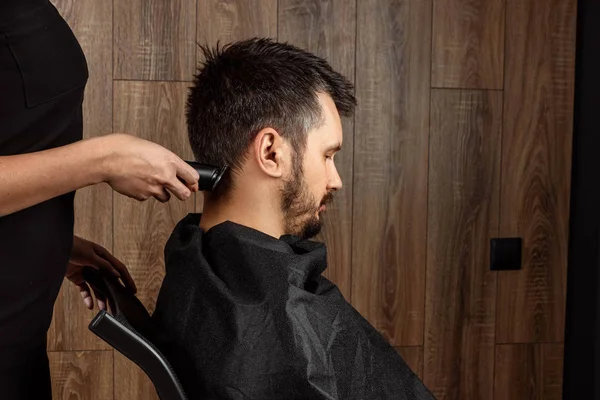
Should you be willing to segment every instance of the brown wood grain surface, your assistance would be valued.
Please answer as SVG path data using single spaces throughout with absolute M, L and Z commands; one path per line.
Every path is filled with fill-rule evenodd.
M 199 44 L 215 46 L 218 42 L 223 45 L 233 41 L 251 38 L 255 36 L 277 38 L 277 0 L 197 0 L 197 40 Z M 197 56 L 200 57 L 200 51 Z
M 52 384 L 52 398 L 56 400 L 70 400 L 74 399 L 89 400 L 104 400 L 113 398 L 113 350 L 95 351 L 74 352 L 70 351 L 50 352 L 48 356 L 51 370 Z M 35 385 L 36 381 L 30 384 Z
M 411 347 L 395 347 L 396 350 L 401 356 L 408 365 L 417 375 L 421 379 L 423 379 L 423 347 L 419 346 L 415 346 Z
M 326 225 L 319 238 L 328 244 L 329 264 L 326 274 L 361 313 L 378 329 L 439 399 L 560 399 L 562 371 L 573 106 L 576 0 L 124 0 L 120 1 L 52 0 L 73 29 L 87 57 L 90 74 L 84 100 L 84 137 L 124 131 L 158 143 L 187 159 L 194 158 L 188 144 L 184 113 L 187 86 L 200 59 L 197 43 L 213 46 L 260 35 L 294 43 L 322 56 L 355 83 L 358 106 L 355 118 L 344 122 L 344 149 L 335 157 L 344 185 L 325 217 Z M 152 312 L 164 273 L 163 248 L 176 223 L 188 212 L 202 212 L 202 194 L 183 202 L 173 198 L 167 205 L 152 199 L 141 203 L 114 192 L 103 183 L 77 191 L 75 233 L 109 249 L 128 266 L 138 286 L 140 299 Z M 47 340 L 55 398 L 106 399 L 158 399 L 152 384 L 142 370 L 89 331 L 87 325 L 98 310 L 86 310 L 75 287 L 66 280 L 61 289 Z M 524 238 L 523 271 L 489 272 L 489 238 L 498 236 Z
M 164 274 L 164 247 L 175 226 L 186 214 L 195 210 L 195 205 L 193 197 L 182 203 L 174 195 L 168 203 L 162 203 L 152 197 L 144 202 L 140 202 L 115 193 L 115 230 L 114 235 L 115 255 L 126 264 L 136 282 L 138 289 L 137 296 L 152 314 Z M 114 114 L 115 128 L 119 131 L 130 132 L 165 147 L 181 157 L 189 159 L 192 155 L 188 142 L 184 116 L 188 84 L 171 82 L 115 82 L 114 93 Z M 137 387 L 139 381 L 131 376 L 137 374 L 125 363 L 117 363 L 115 369 L 115 385 L 120 391 L 150 390 Z M 125 396 L 120 398 L 138 398 Z
M 543 344 L 530 344 L 498 345 L 496 349 L 496 371 L 494 400 L 563 400 L 562 394 L 563 368 L 563 358 L 564 346 L 560 344 L 545 343 Z
M 146 80 L 178 80 L 182 81 L 191 80 L 195 65 L 196 0 L 128 0 L 114 2 L 114 73 L 115 79 Z
M 505 20 L 505 0 L 438 0 L 433 2 L 432 83 L 432 87 L 487 89 L 503 89 Z
M 436 396 L 452 399 L 491 399 L 493 394 L 496 275 L 489 269 L 489 240 L 498 233 L 499 200 L 500 146 L 502 127 L 502 93 L 497 91 L 475 91 L 435 89 L 431 96 L 431 124 L 430 141 L 428 246 L 424 359 L 424 382 Z
M 422 45 L 430 41 L 431 15 L 431 2 L 423 0 L 357 1 L 357 30 L 356 91 L 359 104 L 355 120 L 353 203 L 352 278 L 352 304 L 395 346 L 409 346 L 422 345 L 423 335 L 426 249 L 428 141 L 430 70 L 430 47 Z
M 116 351 L 114 353 L 114 372 L 115 370 L 114 385 L 115 389 L 114 394 L 114 400 L 130 400 L 134 399 L 145 400 L 160 400 L 153 383 L 141 368 L 120 353 Z
M 511 22 L 511 28 L 507 30 L 504 119 L 501 209 L 501 235 L 505 237 L 523 237 L 523 269 L 519 271 L 508 271 L 499 274 L 498 308 L 497 339 L 499 343 L 563 341 L 564 335 L 565 306 L 572 133 L 572 113 L 574 78 L 575 0 L 532 0 L 528 1 L 508 1 L 507 20 Z
M 70 26 L 77 38 L 86 56 L 89 72 L 89 77 L 85 92 L 83 107 L 83 134 L 85 138 L 107 134 L 112 130 L 112 2 L 100 2 L 92 0 L 53 0 L 54 4 Z M 110 347 L 89 331 L 87 326 L 98 310 L 90 311 L 83 305 L 79 292 L 70 281 L 65 280 L 55 306 L 53 321 L 48 334 L 48 349 L 53 350 L 82 350 L 109 349 Z M 108 185 L 102 184 L 83 188 L 77 191 L 75 199 L 75 234 L 99 244 L 112 252 L 112 191 Z
M 203 210 L 204 200 L 203 194 L 198 192 L 199 193 L 195 193 L 195 212 L 198 213 L 202 213 Z
M 324 2 L 313 0 L 281 0 L 279 4 L 279 30 L 278 37 L 280 41 L 291 43 L 325 58 L 333 68 L 353 82 L 355 73 L 354 69 L 356 21 L 356 0 L 347 0 Z M 354 118 L 342 118 L 343 148 L 335 157 L 335 163 L 343 183 L 343 188 L 335 193 L 334 201 L 325 213 L 323 231 L 314 239 L 326 243 L 328 251 L 328 267 L 324 275 L 337 285 L 347 300 L 350 300 L 352 235 L 353 145 L 354 128 L 353 123 Z

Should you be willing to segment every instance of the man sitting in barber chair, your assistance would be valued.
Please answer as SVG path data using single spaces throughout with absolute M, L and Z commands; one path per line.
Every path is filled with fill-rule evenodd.
M 333 159 L 344 143 L 340 116 L 351 117 L 355 106 L 352 85 L 320 58 L 292 46 L 263 39 L 255 39 L 236 43 L 219 50 L 203 50 L 206 60 L 196 77 L 188 99 L 187 119 L 190 143 L 198 162 L 220 166 L 228 165 L 229 169 L 213 192 L 206 193 L 203 214 L 190 214 L 177 225 L 165 248 L 166 273 L 153 318 L 163 338 L 157 345 L 172 364 L 190 398 L 249 399 L 433 399 L 432 395 L 392 347 L 343 297 L 336 286 L 321 275 L 327 265 L 325 245 L 309 240 L 319 232 L 326 207 L 342 184 Z

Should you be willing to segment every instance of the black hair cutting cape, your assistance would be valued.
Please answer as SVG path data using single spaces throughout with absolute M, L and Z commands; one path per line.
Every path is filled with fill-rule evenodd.
M 199 226 L 201 214 L 190 214 L 178 223 L 165 248 L 166 275 L 159 294 L 153 318 L 160 333 L 159 348 L 171 362 L 190 399 L 271 399 L 276 400 L 311 399 L 381 399 L 422 400 L 434 398 L 394 349 L 344 298 L 336 286 L 321 275 L 326 267 L 326 249 L 323 244 L 290 236 L 277 239 L 255 230 L 232 222 L 221 223 L 204 233 Z

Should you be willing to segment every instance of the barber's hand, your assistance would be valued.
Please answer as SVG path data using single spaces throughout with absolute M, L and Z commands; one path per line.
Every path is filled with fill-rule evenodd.
M 77 236 L 74 236 L 72 250 L 65 277 L 75 284 L 79 289 L 82 299 L 89 310 L 93 309 L 93 300 L 91 294 L 90 288 L 83 278 L 83 271 L 84 267 L 88 266 L 98 270 L 102 273 L 121 278 L 126 288 L 135 293 L 137 292 L 136 285 L 124 264 L 116 258 L 107 250 L 98 244 L 88 241 Z M 99 309 L 106 309 L 106 299 L 100 294 L 96 292 L 95 293 Z
M 181 200 L 186 200 L 190 197 L 192 192 L 198 191 L 198 184 L 199 176 L 196 170 L 179 157 L 167 149 L 157 144 L 131 135 L 114 133 L 105 136 L 103 146 L 106 152 L 106 175 L 105 180 L 113 189 L 122 194 L 141 201 L 153 197 L 162 202 L 169 201 L 171 193 Z

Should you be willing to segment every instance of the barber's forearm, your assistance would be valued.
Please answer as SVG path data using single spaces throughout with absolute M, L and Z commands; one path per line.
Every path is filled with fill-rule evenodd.
M 34 153 L 0 157 L 0 216 L 4 216 L 72 191 L 104 181 L 103 164 L 106 152 L 104 151 L 102 138 L 92 138 L 61 147 Z

